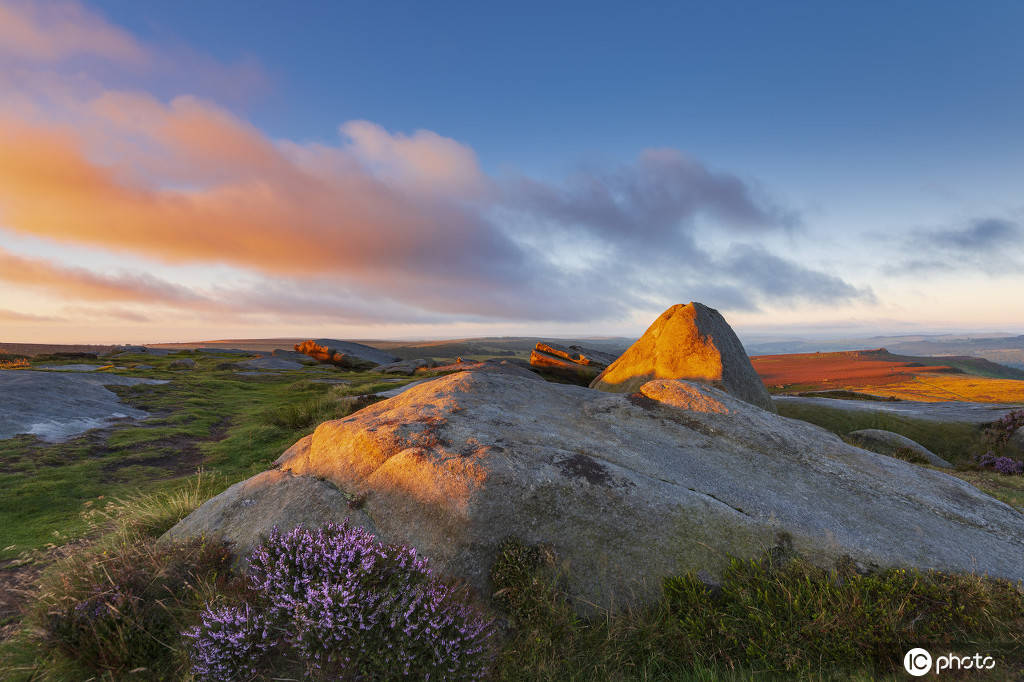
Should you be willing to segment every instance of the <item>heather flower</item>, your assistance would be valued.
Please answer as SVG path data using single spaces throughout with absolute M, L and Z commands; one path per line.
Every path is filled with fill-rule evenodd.
M 252 591 L 260 597 L 266 618 L 259 627 L 245 622 L 239 611 L 227 612 L 218 619 L 204 617 L 203 625 L 188 634 L 210 656 L 202 659 L 204 670 L 220 670 L 229 679 L 240 679 L 256 670 L 232 667 L 251 653 L 241 653 L 244 639 L 257 636 L 261 653 L 269 652 L 268 623 L 279 632 L 279 644 L 298 656 L 311 676 L 321 678 L 388 679 L 411 676 L 417 679 L 480 679 L 485 675 L 490 658 L 493 623 L 465 601 L 459 591 L 433 576 L 426 560 L 412 548 L 381 544 L 371 533 L 347 523 L 330 523 L 318 529 L 297 528 L 284 534 L 275 529 L 250 556 L 248 580 Z M 231 634 L 218 639 L 231 645 L 210 646 L 204 632 L 214 625 Z
M 980 456 L 977 460 L 978 464 L 983 468 L 990 469 L 1004 475 L 1017 475 L 1024 474 L 1024 462 L 1005 456 L 996 456 L 990 451 Z
M 221 681 L 226 680 L 245 680 L 256 676 L 260 665 L 275 644 L 265 617 L 247 603 L 240 606 L 229 606 L 216 609 L 207 608 L 202 614 L 201 624 L 185 632 L 184 636 L 193 640 L 191 651 L 194 675 L 201 680 Z

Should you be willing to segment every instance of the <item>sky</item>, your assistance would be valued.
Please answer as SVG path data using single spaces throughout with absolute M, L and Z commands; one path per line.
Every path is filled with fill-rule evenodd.
M 719 309 L 741 334 L 858 335 L 954 331 L 1024 333 L 1024 52 L 1022 3 L 884 2 L 417 3 L 413 2 L 31 2 L 0 0 L 0 342 L 126 343 L 264 337 L 434 338 L 493 335 L 636 336 L 668 305 L 695 300 Z

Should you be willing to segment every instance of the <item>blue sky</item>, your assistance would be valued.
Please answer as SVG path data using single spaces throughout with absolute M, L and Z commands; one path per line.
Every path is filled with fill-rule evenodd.
M 170 254 L 165 240 L 125 246 L 87 225 L 41 225 L 40 211 L 18 196 L 0 194 L 0 248 L 26 273 L 25 260 L 52 266 L 35 283 L 25 274 L 0 296 L 13 336 L 60 334 L 77 325 L 53 269 L 85 268 L 116 291 L 145 275 L 168 296 L 148 307 L 139 296 L 92 297 L 91 311 L 112 316 L 88 332 L 152 340 L 172 332 L 209 336 L 290 334 L 313 328 L 349 336 L 454 336 L 469 333 L 636 333 L 664 304 L 695 298 L 722 309 L 742 330 L 852 329 L 866 333 L 918 330 L 1024 330 L 1023 276 L 1024 78 L 1024 5 L 1013 3 L 518 3 L 498 7 L 483 3 L 144 3 L 116 1 L 53 5 L 0 2 L 40 29 L 71 16 L 95 29 L 59 55 L 0 31 L 0 63 L 26 76 L 0 85 L 0 103 L 33 101 L 28 123 L 69 126 L 84 139 L 82 155 L 99 169 L 126 169 L 152 193 L 287 183 L 288 170 L 250 179 L 235 162 L 225 176 L 189 181 L 211 162 L 191 154 L 170 174 L 151 147 L 167 142 L 155 128 L 133 128 L 107 111 L 97 124 L 93 103 L 107 94 L 116 109 L 154 116 L 182 115 L 181 97 L 276 146 L 305 172 L 320 146 L 358 166 L 387 202 L 410 202 L 393 236 L 438 235 L 418 247 L 424 258 L 395 260 L 358 234 L 367 259 L 321 263 L 304 273 L 299 260 L 244 257 L 205 248 Z M 291 228 L 340 245 L 362 229 L 355 217 L 336 229 L 320 214 Z M 314 282 L 340 292 L 317 313 L 299 314 L 285 301 Z M 246 287 L 275 290 L 281 304 L 262 309 Z M 457 188 L 424 177 L 458 168 Z M 372 123 L 354 138 L 338 128 L 351 120 Z M 153 306 L 189 321 L 168 328 Z M 570 302 L 582 289 L 590 312 L 581 315 Z M 356 272 L 372 258 L 383 258 L 377 275 Z M 269 225 L 263 240 L 281 239 L 285 226 Z M 359 296 L 362 304 L 346 311 L 338 300 Z M 251 218 L 241 217 L 236 228 L 254 235 Z M 299 210 L 322 199 L 292 196 Z M 456 237 L 465 249 L 432 248 Z M 567 299 L 563 306 L 541 301 L 546 293 Z M 452 306 L 458 291 L 473 301 Z M 132 94 L 130 106 L 110 93 Z M 234 226 L 237 215 L 214 214 Z M 195 293 L 200 307 L 182 304 Z M 58 83 L 40 95 L 41 82 Z

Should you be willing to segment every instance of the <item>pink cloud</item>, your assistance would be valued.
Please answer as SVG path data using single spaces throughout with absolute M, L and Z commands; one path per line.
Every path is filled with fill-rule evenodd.
M 87 9 L 77 2 L 27 2 L 12 0 L 0 0 L 0 54 L 30 60 L 52 62 L 79 55 L 96 56 L 128 64 L 141 64 L 148 60 L 147 52 L 131 35 L 109 23 L 99 15 Z

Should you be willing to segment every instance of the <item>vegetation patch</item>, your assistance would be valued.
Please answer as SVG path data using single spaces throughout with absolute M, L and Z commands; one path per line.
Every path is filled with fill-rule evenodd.
M 467 601 L 464 592 L 434 577 L 426 561 L 410 548 L 377 543 L 372 534 L 347 524 L 330 524 L 317 529 L 298 528 L 284 535 L 276 530 L 250 555 L 247 598 L 238 602 L 206 607 L 200 624 L 186 632 L 194 673 L 199 680 L 249 679 L 257 675 L 286 674 L 297 667 L 305 677 L 315 679 L 442 679 L 471 680 L 484 678 L 490 664 L 493 623 Z
M 829 571 L 815 566 L 783 545 L 754 560 L 732 559 L 718 583 L 712 583 L 707 576 L 690 573 L 665 579 L 662 600 L 652 605 L 594 618 L 579 618 L 561 587 L 554 558 L 546 551 L 511 539 L 502 547 L 491 574 L 495 604 L 507 614 L 511 634 L 499 660 L 498 679 L 746 679 L 750 678 L 873 679 L 898 675 L 904 652 L 915 646 L 970 655 L 979 650 L 995 657 L 1006 680 L 1024 672 L 1024 594 L 1020 585 L 968 575 L 955 575 L 898 569 L 862 574 L 847 559 Z

